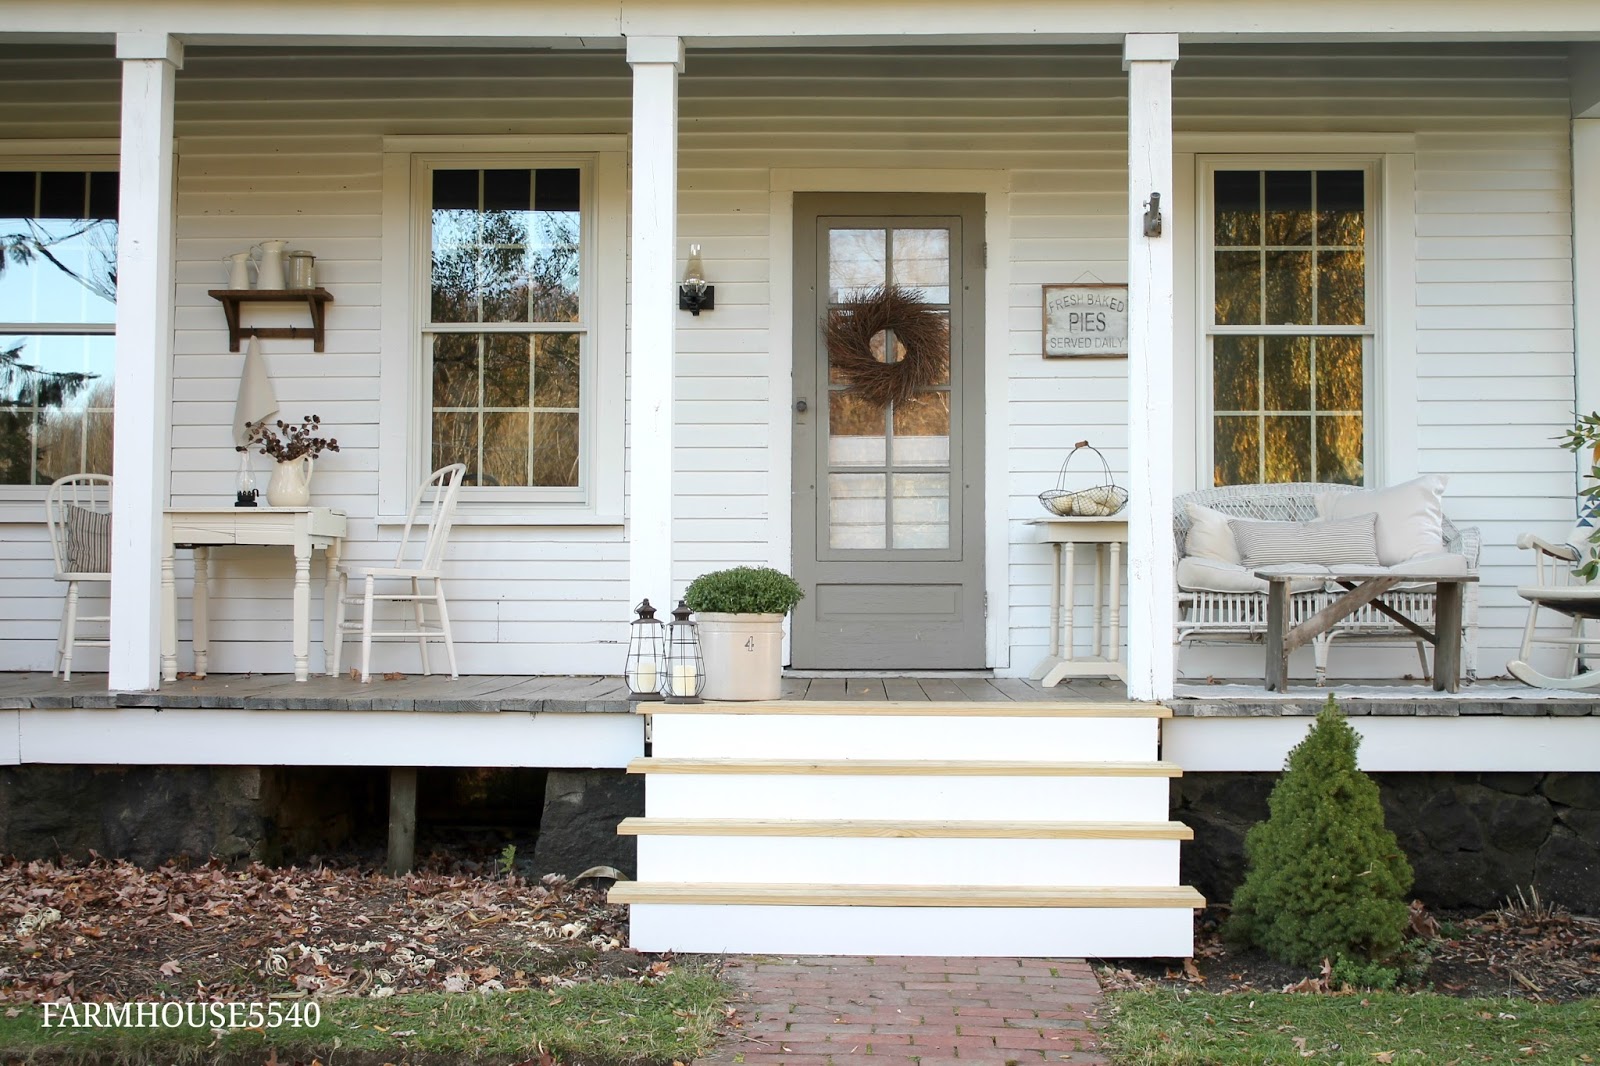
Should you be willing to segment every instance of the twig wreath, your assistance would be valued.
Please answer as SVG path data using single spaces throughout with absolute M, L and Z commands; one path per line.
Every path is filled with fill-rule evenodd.
M 892 285 L 874 287 L 830 310 L 824 334 L 831 367 L 841 372 L 851 390 L 879 407 L 906 400 L 918 389 L 940 383 L 947 374 L 949 359 L 947 315 L 922 301 L 919 292 Z M 904 348 L 904 357 L 892 362 L 882 361 L 873 354 L 872 339 L 885 330 Z

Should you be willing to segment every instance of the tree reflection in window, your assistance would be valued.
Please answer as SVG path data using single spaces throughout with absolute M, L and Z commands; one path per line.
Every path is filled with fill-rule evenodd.
M 1321 481 L 1360 484 L 1364 477 L 1364 381 L 1368 344 L 1366 173 L 1359 170 L 1246 170 L 1215 172 L 1213 190 L 1212 253 L 1214 307 L 1211 332 L 1214 482 L 1218 485 L 1264 482 Z
M 69 473 L 111 473 L 118 174 L 111 171 L 0 171 L 0 484 L 45 484 Z
M 498 169 L 444 169 L 432 171 L 430 305 L 431 327 L 431 462 L 435 467 L 459 461 L 468 465 L 467 484 L 487 486 L 575 487 L 580 476 L 581 368 L 586 332 L 582 324 L 580 170 L 573 168 L 506 168 Z M 471 324 L 492 327 L 527 323 L 529 330 L 470 329 Z

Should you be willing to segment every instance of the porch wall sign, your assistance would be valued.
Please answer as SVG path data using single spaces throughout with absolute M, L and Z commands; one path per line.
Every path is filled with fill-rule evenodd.
M 1124 284 L 1076 283 L 1043 286 L 1043 315 L 1044 357 L 1049 358 L 1126 356 L 1128 352 L 1128 286 Z

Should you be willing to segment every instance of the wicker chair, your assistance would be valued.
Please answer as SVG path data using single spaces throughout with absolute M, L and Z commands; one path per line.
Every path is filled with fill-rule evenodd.
M 1309 521 L 1318 518 L 1316 499 L 1322 494 L 1359 491 L 1361 487 L 1326 483 L 1283 483 L 1223 487 L 1196 491 L 1177 496 L 1174 507 L 1174 530 L 1178 559 L 1184 557 L 1190 523 L 1185 505 L 1192 502 L 1234 517 L 1273 521 Z M 1184 644 L 1245 641 L 1262 642 L 1267 628 L 1266 592 L 1250 593 L 1184 589 L 1179 586 L 1177 640 L 1180 650 Z M 1376 641 L 1403 641 L 1416 644 L 1424 675 L 1430 674 L 1424 642 L 1372 606 L 1364 606 L 1313 641 L 1317 685 L 1325 684 L 1329 651 L 1334 638 Z M 1399 587 L 1379 598 L 1383 603 L 1421 625 L 1433 624 L 1435 591 L 1433 585 Z M 1468 573 L 1477 573 L 1481 539 L 1476 527 L 1458 528 L 1446 518 L 1442 524 L 1446 551 L 1466 556 Z M 1477 584 L 1465 586 L 1463 670 L 1469 680 L 1477 678 Z M 1299 591 L 1290 597 L 1293 624 L 1303 622 L 1343 590 L 1334 584 Z

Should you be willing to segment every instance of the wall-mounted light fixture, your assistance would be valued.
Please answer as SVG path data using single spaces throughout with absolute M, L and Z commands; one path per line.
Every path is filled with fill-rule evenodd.
M 702 310 L 711 310 L 715 308 L 714 286 L 707 284 L 701 256 L 701 244 L 692 244 L 682 283 L 679 287 L 679 309 L 689 311 L 693 316 L 698 316 Z

